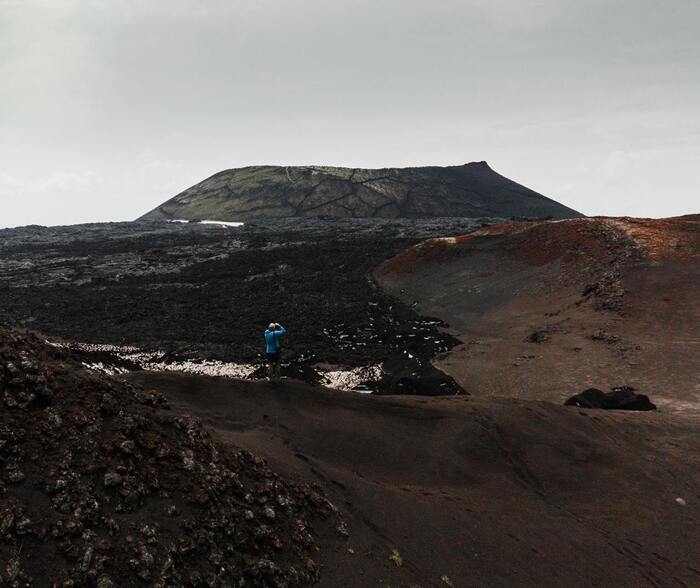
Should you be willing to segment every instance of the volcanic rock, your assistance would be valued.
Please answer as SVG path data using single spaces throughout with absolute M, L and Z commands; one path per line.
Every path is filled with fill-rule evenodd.
M 635 393 L 632 387 L 623 386 L 615 388 L 610 392 L 606 393 L 596 388 L 591 388 L 573 396 L 564 402 L 565 406 L 576 406 L 584 408 L 611 409 L 616 410 L 635 410 L 642 411 L 655 410 L 656 406 L 651 402 L 648 396 Z
M 376 392 L 380 394 L 401 394 L 435 396 L 465 394 L 461 386 L 457 385 L 454 379 L 434 367 L 431 362 L 421 360 L 407 353 L 402 356 L 395 357 L 382 364 L 384 376 L 377 386 Z
M 548 333 L 544 330 L 536 330 L 531 333 L 527 338 L 528 341 L 534 343 L 541 343 L 549 341 L 550 337 Z
M 508 179 L 492 170 L 485 161 L 460 166 L 370 169 L 357 169 L 315 166 L 298 167 L 256 166 L 222 171 L 177 195 L 144 216 L 140 220 L 165 220 L 169 219 L 239 221 L 264 217 L 376 217 L 399 218 L 516 216 L 534 218 L 575 218 L 581 214 Z
M 257 366 L 256 376 L 265 376 L 263 332 L 271 320 L 280 321 L 287 327 L 282 375 L 314 383 L 320 381 L 313 365 L 323 363 L 344 368 L 367 368 L 410 354 L 426 365 L 459 341 L 443 331 L 441 321 L 422 317 L 409 306 L 384 293 L 370 277 L 375 266 L 415 243 L 445 230 L 465 232 L 503 219 L 344 219 L 260 219 L 240 227 L 221 227 L 191 223 L 145 222 L 56 227 L 39 230 L 12 229 L 0 231 L 0 315 L 8 324 L 33 328 L 54 340 L 94 344 L 107 343 L 130 346 L 156 353 L 162 366 L 177 362 L 221 361 Z M 73 348 L 75 357 L 83 363 L 117 373 L 139 369 L 138 363 L 99 349 L 89 352 Z M 101 407 L 105 414 L 119 409 L 113 398 L 104 396 Z
M 312 524 L 331 516 L 330 530 L 339 524 L 337 509 L 314 487 L 289 483 L 268 468 L 264 460 L 246 451 L 218 447 L 196 418 L 171 414 L 160 394 L 87 370 L 64 351 L 49 346 L 34 336 L 0 327 L 0 586 L 115 586 L 133 586 L 142 581 L 154 586 L 298 586 L 316 582 L 320 573 L 314 562 L 316 543 Z M 103 411 L 105 395 L 113 399 L 117 406 Z M 274 510 L 266 503 L 276 501 Z

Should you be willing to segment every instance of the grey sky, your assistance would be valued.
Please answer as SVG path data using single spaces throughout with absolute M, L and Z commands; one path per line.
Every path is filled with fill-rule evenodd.
M 301 0 L 0 0 L 0 226 L 132 219 L 185 188 L 221 169 L 261 163 L 339 165 L 371 167 L 461 163 L 484 159 L 503 174 L 587 214 L 666 216 L 700 211 L 700 0 L 689 0 Z

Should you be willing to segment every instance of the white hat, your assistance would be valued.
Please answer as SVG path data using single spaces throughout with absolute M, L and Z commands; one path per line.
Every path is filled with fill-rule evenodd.
M 268 329 L 274 330 L 275 328 L 275 323 L 270 323 Z

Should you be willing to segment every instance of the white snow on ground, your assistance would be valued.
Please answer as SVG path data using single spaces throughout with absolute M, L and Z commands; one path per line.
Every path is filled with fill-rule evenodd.
M 163 359 L 165 353 L 161 351 L 149 352 L 130 346 L 119 346 L 104 344 L 89 344 L 77 343 L 63 344 L 51 343 L 55 346 L 80 349 L 87 351 L 110 353 L 121 359 L 130 361 L 146 370 L 159 371 L 176 371 L 196 374 L 244 378 L 250 375 L 255 370 L 255 366 L 247 364 L 239 364 L 210 360 L 194 361 L 190 360 L 167 362 Z M 83 363 L 85 366 L 107 374 L 123 373 L 128 370 L 115 366 L 107 366 L 100 362 L 92 364 Z
M 190 221 L 183 219 L 172 219 L 167 221 L 171 223 L 187 223 L 211 225 L 216 225 L 224 227 L 239 227 L 245 224 L 242 222 L 219 221 L 215 220 Z
M 353 390 L 363 393 L 371 393 L 371 390 L 362 389 L 357 387 L 362 383 L 369 381 L 378 381 L 382 375 L 382 371 L 379 365 L 342 370 L 321 371 L 323 384 L 329 387 L 344 390 Z
M 204 220 L 199 222 L 199 224 L 206 224 L 217 225 L 225 227 L 238 227 L 243 225 L 243 222 L 231 222 L 211 220 Z
M 238 364 L 209 360 L 197 362 L 196 361 L 184 360 L 186 361 L 167 363 L 160 363 L 152 362 L 142 367 L 146 369 L 157 371 L 173 371 L 189 373 L 200 375 L 222 376 L 236 378 L 246 378 L 255 371 L 255 367 L 247 364 Z
M 202 360 L 164 361 L 165 352 L 160 351 L 150 352 L 131 346 L 118 346 L 106 344 L 61 343 L 46 341 L 55 347 L 72 348 L 95 352 L 108 352 L 121 359 L 130 361 L 146 370 L 183 372 L 200 375 L 221 376 L 241 379 L 249 377 L 258 367 L 252 364 L 232 363 L 213 360 Z M 372 392 L 358 387 L 362 382 L 377 381 L 382 377 L 382 371 L 379 365 L 364 367 L 343 369 L 317 369 L 322 377 L 322 384 L 332 388 L 343 390 L 352 390 L 362 393 Z M 114 375 L 129 372 L 124 368 L 97 362 L 91 363 L 83 362 L 84 367 L 110 375 Z
M 83 366 L 91 370 L 100 372 L 109 375 L 115 375 L 125 373 L 129 372 L 127 369 L 116 366 L 110 366 L 100 362 L 91 363 L 81 362 Z

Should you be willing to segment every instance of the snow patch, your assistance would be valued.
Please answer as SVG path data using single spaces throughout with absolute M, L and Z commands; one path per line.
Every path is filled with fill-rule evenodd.
M 106 365 L 102 362 L 86 363 L 88 362 L 81 362 L 83 366 L 93 371 L 96 371 L 108 375 L 116 375 L 125 373 L 129 373 L 127 369 L 117 366 Z
M 186 360 L 167 363 L 157 363 L 153 362 L 145 365 L 144 369 L 159 371 L 169 371 L 189 373 L 200 375 L 219 376 L 243 379 L 251 375 L 255 370 L 254 366 L 247 364 L 237 364 L 211 360 L 199 361 Z
M 188 223 L 197 224 L 212 225 L 226 227 L 239 227 L 244 225 L 244 223 L 240 222 L 222 221 L 212 220 L 192 221 L 184 219 L 171 219 L 166 222 L 173 223 Z
M 215 360 L 168 360 L 165 351 L 145 351 L 133 346 L 121 346 L 106 344 L 66 343 L 46 341 L 51 345 L 60 348 L 75 349 L 91 352 L 108 352 L 116 358 L 130 362 L 145 370 L 179 372 L 200 375 L 216 376 L 245 379 L 251 376 L 259 366 L 251 364 L 226 362 Z M 362 383 L 379 381 L 382 376 L 382 369 L 378 364 L 364 367 L 340 369 L 317 368 L 322 384 L 335 389 L 368 393 L 373 391 L 362 387 Z M 128 369 L 115 365 L 111 365 L 101 362 L 81 362 L 86 368 L 109 375 L 128 373 Z
M 229 222 L 225 221 L 207 220 L 202 220 L 197 224 L 203 224 L 216 225 L 224 227 L 238 227 L 243 225 L 243 222 Z
M 350 390 L 362 393 L 371 393 L 371 390 L 362 388 L 361 385 L 366 382 L 375 382 L 380 380 L 382 376 L 382 368 L 378 365 L 364 367 L 347 369 L 348 370 L 333 370 L 325 371 L 319 370 L 322 376 L 322 383 L 329 387 L 344 390 Z

